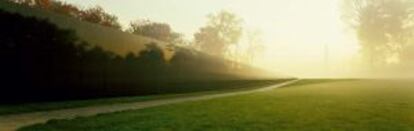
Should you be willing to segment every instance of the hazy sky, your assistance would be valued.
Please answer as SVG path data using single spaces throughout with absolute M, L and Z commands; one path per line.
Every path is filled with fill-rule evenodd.
M 249 29 L 256 30 L 261 30 L 266 50 L 263 56 L 255 62 L 262 67 L 263 67 L 287 74 L 305 77 L 316 77 L 329 74 L 346 75 L 352 72 L 352 67 L 349 63 L 351 58 L 356 57 L 356 52 L 359 50 L 355 39 L 349 30 L 345 30 L 346 25 L 342 23 L 340 16 L 339 0 L 64 0 L 67 2 L 74 3 L 83 7 L 89 7 L 95 5 L 99 5 L 109 12 L 118 16 L 121 22 L 124 26 L 128 25 L 130 21 L 141 18 L 145 18 L 155 21 L 168 23 L 177 31 L 185 34 L 187 38 L 192 38 L 192 34 L 205 24 L 206 20 L 206 15 L 222 10 L 228 10 L 235 13 L 244 19 L 244 26 Z M 325 61 L 326 57 L 325 54 L 328 54 L 328 65 Z

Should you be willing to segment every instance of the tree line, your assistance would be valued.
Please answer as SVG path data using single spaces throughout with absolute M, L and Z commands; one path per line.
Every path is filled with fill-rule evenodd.
M 201 90 L 209 90 L 228 87 L 228 84 L 234 84 L 245 79 L 251 79 L 256 70 L 248 66 L 239 66 L 242 68 L 233 68 L 229 66 L 229 60 L 221 59 L 189 49 L 177 47 L 172 47 L 176 52 L 174 56 L 168 61 L 164 59 L 164 53 L 157 43 L 150 43 L 146 44 L 146 49 L 138 52 L 132 52 L 124 57 L 89 44 L 79 39 L 74 31 L 61 29 L 45 20 L 32 17 L 25 17 L 21 15 L 0 10 L 0 15 L 3 19 L 0 23 L 2 30 L 0 30 L 0 58 L 3 62 L 0 65 L 2 83 L 0 103 L 13 102 L 20 102 L 73 99 L 82 99 L 87 98 L 132 95 L 145 95 L 163 93 L 170 93 L 187 92 Z M 222 85 L 209 86 L 209 84 L 218 82 Z
M 186 40 L 181 33 L 174 31 L 168 23 L 155 22 L 145 19 L 139 19 L 131 22 L 128 27 L 124 31 L 129 33 L 149 37 L 155 39 L 174 45 L 182 46 L 204 52 L 212 55 L 231 59 L 235 61 L 243 62 L 236 57 L 243 57 L 246 63 L 252 62 L 253 58 L 258 54 L 260 54 L 263 44 L 259 41 L 256 40 L 261 38 L 258 34 L 252 34 L 246 31 L 244 31 L 242 25 L 243 19 L 239 17 L 234 13 L 225 10 L 210 14 L 206 17 L 208 18 L 206 25 L 200 28 L 194 35 L 194 40 Z M 102 7 L 98 6 L 92 7 L 93 8 L 81 9 L 75 5 L 54 0 L 9 0 L 9 1 L 23 5 L 47 10 L 85 21 L 95 23 L 104 26 L 122 30 L 122 28 L 116 16 L 105 11 Z M 247 40 L 248 49 L 244 50 L 237 50 L 237 52 L 231 52 L 231 47 L 241 45 L 240 41 L 244 35 Z
M 82 21 L 85 21 L 102 25 L 103 26 L 110 27 L 121 30 L 122 29 L 117 16 L 114 15 L 106 12 L 102 7 L 98 6 L 93 7 L 85 9 L 82 9 L 75 5 L 59 1 L 53 0 L 8 0 L 11 1 L 11 2 L 35 8 L 39 8 L 47 10 L 54 12 L 71 17 L 78 19 Z

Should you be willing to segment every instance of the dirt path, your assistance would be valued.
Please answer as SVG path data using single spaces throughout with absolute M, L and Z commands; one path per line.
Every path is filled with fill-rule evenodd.
M 115 112 L 128 110 L 132 110 L 164 105 L 185 102 L 191 101 L 206 100 L 216 98 L 238 95 L 246 94 L 271 90 L 277 88 L 291 84 L 292 84 L 300 80 L 291 80 L 293 81 L 284 82 L 282 83 L 253 90 L 224 93 L 205 95 L 185 97 L 168 99 L 158 100 L 154 100 L 139 102 L 118 104 L 108 105 L 94 106 L 77 108 L 65 109 L 50 111 L 44 111 L 31 113 L 27 113 L 11 115 L 0 116 L 0 131 L 12 131 L 24 126 L 35 124 L 44 123 L 49 120 L 56 119 L 72 119 L 76 117 L 82 117 L 93 116 L 99 114 Z

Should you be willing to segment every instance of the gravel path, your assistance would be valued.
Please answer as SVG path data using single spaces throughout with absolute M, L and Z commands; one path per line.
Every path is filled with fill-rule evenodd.
M 174 98 L 170 99 L 154 100 L 138 102 L 126 103 L 109 105 L 105 105 L 85 107 L 56 110 L 36 112 L 32 113 L 28 113 L 9 115 L 0 116 L 0 131 L 12 131 L 16 130 L 21 127 L 30 125 L 35 124 L 45 123 L 49 120 L 56 119 L 72 119 L 78 117 L 82 117 L 93 116 L 99 114 L 116 112 L 128 110 L 134 110 L 163 105 L 178 103 L 192 101 L 205 100 L 224 97 L 238 95 L 246 94 L 265 91 L 271 90 L 277 88 L 291 84 L 292 84 L 300 80 L 294 80 L 285 82 L 274 85 L 252 90 L 231 92 L 205 95 L 184 97 Z

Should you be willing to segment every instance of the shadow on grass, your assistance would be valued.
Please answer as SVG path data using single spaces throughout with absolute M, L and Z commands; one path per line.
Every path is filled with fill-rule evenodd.
M 129 96 L 106 98 L 102 98 L 82 100 L 74 100 L 54 102 L 37 102 L 33 103 L 4 105 L 0 104 L 0 116 L 7 115 L 25 113 L 41 111 L 57 110 L 61 109 L 72 108 L 76 108 L 89 106 L 110 105 L 115 104 L 137 102 L 153 100 L 166 99 L 181 97 L 187 97 L 213 94 L 231 92 L 239 91 L 252 90 L 279 83 L 286 82 L 292 79 L 278 79 L 276 80 L 246 80 L 228 81 L 224 81 L 193 83 L 177 83 L 173 86 L 178 86 L 184 89 L 189 91 L 187 92 L 179 92 L 171 91 L 171 93 L 159 94 L 155 95 L 133 96 Z

